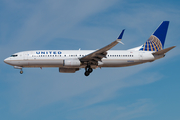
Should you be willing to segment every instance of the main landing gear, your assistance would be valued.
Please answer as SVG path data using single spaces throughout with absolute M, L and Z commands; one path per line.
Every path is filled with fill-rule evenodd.
M 85 76 L 89 76 L 90 74 L 93 70 L 91 67 L 92 66 L 87 65 L 85 69 L 85 73 L 84 74 Z

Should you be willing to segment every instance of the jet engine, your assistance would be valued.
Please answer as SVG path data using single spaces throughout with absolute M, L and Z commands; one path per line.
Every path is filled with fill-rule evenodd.
M 79 59 L 64 59 L 63 61 L 63 65 L 64 67 L 68 67 L 72 68 L 76 67 L 76 68 L 80 67 L 81 63 Z
M 64 73 L 74 73 L 80 69 L 78 68 L 59 68 L 59 72 Z

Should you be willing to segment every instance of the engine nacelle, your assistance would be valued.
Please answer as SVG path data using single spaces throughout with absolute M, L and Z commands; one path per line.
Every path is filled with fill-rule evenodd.
M 74 73 L 80 69 L 78 68 L 59 68 L 59 72 L 64 73 Z
M 80 67 L 81 63 L 79 59 L 64 59 L 63 62 L 63 66 L 66 67 Z

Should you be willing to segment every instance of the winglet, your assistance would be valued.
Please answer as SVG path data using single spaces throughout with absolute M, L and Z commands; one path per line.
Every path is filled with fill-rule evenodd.
M 121 33 L 117 39 L 122 39 L 125 29 L 123 29 Z
M 125 30 L 124 28 L 121 33 L 117 39 L 116 41 L 124 45 L 123 41 L 122 43 L 121 40 L 122 38 Z

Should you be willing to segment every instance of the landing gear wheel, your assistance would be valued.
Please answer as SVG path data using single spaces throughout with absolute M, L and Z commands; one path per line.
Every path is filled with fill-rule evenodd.
M 23 71 L 21 69 L 20 74 L 23 74 Z
M 85 74 L 85 76 L 89 76 L 90 73 L 87 71 L 83 74 Z
M 94 70 L 91 68 L 89 68 L 88 71 L 90 73 Z
M 85 66 L 85 74 L 84 72 L 85 76 L 89 76 L 90 72 L 91 74 L 93 70 L 90 65 L 87 64 L 86 68 Z

